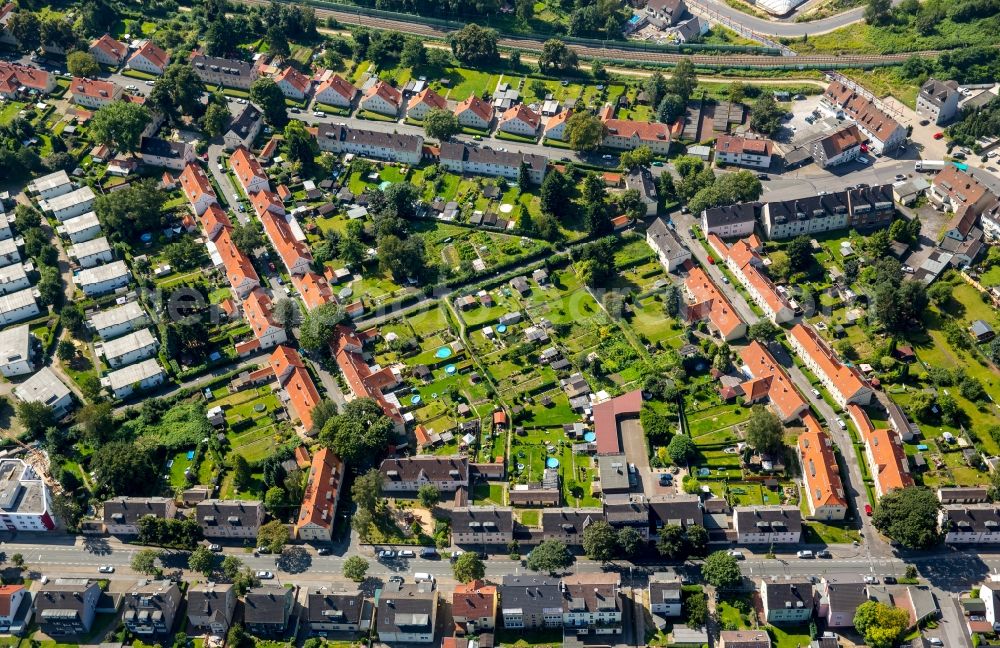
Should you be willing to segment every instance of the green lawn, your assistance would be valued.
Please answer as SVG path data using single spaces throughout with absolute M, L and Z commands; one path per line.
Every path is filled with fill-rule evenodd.
M 15 101 L 9 101 L 0 108 L 0 125 L 6 125 L 12 121 L 27 104 Z

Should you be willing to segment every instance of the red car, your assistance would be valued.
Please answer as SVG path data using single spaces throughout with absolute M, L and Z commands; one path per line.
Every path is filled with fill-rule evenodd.
M 710 255 L 707 257 L 708 263 L 713 265 L 715 264 L 715 260 L 713 256 L 711 255 Z
M 872 514 L 872 508 L 870 504 L 865 504 L 865 512 L 867 516 L 871 516 Z
M 944 136 L 943 132 L 938 132 L 933 135 L 933 139 L 938 140 L 942 139 Z
M 861 152 L 866 153 L 869 151 L 868 146 L 865 144 L 861 144 L 860 147 Z

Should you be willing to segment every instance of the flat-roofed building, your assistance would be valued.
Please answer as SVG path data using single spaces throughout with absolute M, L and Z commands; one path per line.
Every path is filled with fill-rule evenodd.
M 75 188 L 66 171 L 60 170 L 35 179 L 27 185 L 27 190 L 40 200 L 51 199 L 72 192 Z
M 131 396 L 134 392 L 147 390 L 162 384 L 166 379 L 166 375 L 156 358 L 150 358 L 138 363 L 123 367 L 112 372 L 102 379 L 102 385 L 108 389 L 116 399 L 122 399 Z
M 95 212 L 91 211 L 79 216 L 68 219 L 63 222 L 61 232 L 66 234 L 73 243 L 79 243 L 93 239 L 100 235 L 102 230 L 100 222 Z
M 74 276 L 74 284 L 88 296 L 103 295 L 128 285 L 131 279 L 131 274 L 124 261 L 118 260 L 108 264 L 82 270 Z
M 89 240 L 78 243 L 73 246 L 69 249 L 69 255 L 83 268 L 91 268 L 101 264 L 113 261 L 113 253 L 108 239 L 104 236 L 100 236 Z
M 92 211 L 96 196 L 90 186 L 85 186 L 78 189 L 46 199 L 39 200 L 39 205 L 44 212 L 50 213 L 62 223 L 71 218 Z
M 32 372 L 35 368 L 32 359 L 32 342 L 33 338 L 27 324 L 4 329 L 0 333 L 0 374 L 8 378 Z
M 5 325 L 17 322 L 37 316 L 40 312 L 33 289 L 29 288 L 0 296 L 0 325 Z
M 15 387 L 13 392 L 15 397 L 22 402 L 35 402 L 44 404 L 51 408 L 57 417 L 61 417 L 70 411 L 73 403 L 71 391 L 49 367 L 43 367 L 25 381 Z
M 19 459 L 13 458 L 0 459 L 0 527 L 8 531 L 25 531 L 42 532 L 54 530 L 56 526 L 50 492 L 46 484 L 32 466 Z
M 88 322 L 89 327 L 103 340 L 110 340 L 149 325 L 150 320 L 146 312 L 138 302 L 133 301 L 94 314 Z
M 145 359 L 156 353 L 159 345 L 157 339 L 149 328 L 143 328 L 114 339 L 98 344 L 98 351 L 105 359 L 110 368 L 120 368 Z
M 27 268 L 34 268 L 28 264 L 16 263 L 0 268 L 0 295 L 5 295 L 31 288 L 31 283 L 27 273 Z

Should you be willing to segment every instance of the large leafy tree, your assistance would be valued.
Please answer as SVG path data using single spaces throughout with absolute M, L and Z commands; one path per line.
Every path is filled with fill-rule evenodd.
M 287 526 L 279 520 L 273 520 L 261 526 L 258 531 L 257 540 L 258 547 L 266 547 L 273 553 L 280 553 L 289 539 L 289 534 Z
M 288 122 L 284 130 L 284 142 L 288 157 L 291 161 L 299 163 L 302 169 L 307 171 L 312 169 L 315 163 L 315 158 L 319 151 L 318 145 L 314 137 L 306 130 L 302 121 L 294 120 Z
M 746 434 L 747 442 L 752 448 L 761 453 L 779 453 L 784 449 L 783 428 L 781 421 L 772 411 L 760 405 L 752 408 L 750 416 L 747 422 Z
M 132 152 L 138 150 L 142 133 L 150 121 L 149 111 L 141 105 L 123 101 L 119 101 L 100 108 L 95 114 L 91 123 L 90 133 L 97 141 L 124 152 Z
M 687 544 L 683 528 L 678 525 L 665 525 L 660 530 L 658 535 L 656 544 L 658 552 L 663 556 L 671 560 L 679 560 L 684 558 L 687 554 Z
M 462 583 L 467 583 L 473 580 L 482 579 L 485 575 L 485 565 L 479 556 L 473 552 L 464 552 L 455 562 L 453 568 L 455 579 Z
M 37 14 L 30 11 L 18 10 L 11 17 L 8 22 L 7 28 L 17 41 L 19 46 L 22 51 L 29 52 L 38 48 L 41 43 L 41 21 Z
M 250 88 L 250 98 L 261 110 L 266 121 L 273 126 L 281 128 L 288 122 L 287 109 L 284 95 L 272 78 L 262 77 L 254 81 Z
M 150 452 L 144 448 L 125 441 L 115 441 L 99 446 L 92 456 L 89 469 L 94 472 L 98 490 L 113 495 L 149 495 L 157 489 L 161 481 L 158 469 Z
M 329 344 L 333 339 L 336 326 L 345 320 L 346 314 L 343 308 L 338 304 L 331 302 L 306 312 L 300 324 L 299 331 L 299 342 L 304 349 L 313 352 L 317 352 L 327 349 Z
M 157 562 L 163 553 L 161 551 L 150 549 L 143 549 L 138 551 L 133 555 L 130 566 L 132 570 L 142 574 L 149 575 L 155 574 L 160 571 Z
M 763 92 L 755 101 L 751 107 L 751 119 L 750 124 L 752 129 L 757 132 L 767 136 L 772 136 L 781 126 L 782 119 L 785 111 L 777 104 L 771 92 Z
M 574 150 L 583 151 L 591 151 L 596 149 L 602 141 L 604 132 L 604 125 L 596 116 L 586 111 L 577 111 L 567 119 L 565 129 L 565 139 Z
M 919 486 L 891 491 L 880 499 L 872 519 L 874 526 L 882 533 L 905 547 L 913 549 L 924 549 L 938 544 L 941 540 L 937 520 L 940 502 L 931 490 Z
M 215 556 L 206 546 L 199 546 L 189 555 L 188 565 L 191 570 L 200 573 L 206 577 L 210 577 L 215 567 Z
M 469 23 L 462 28 L 452 33 L 449 39 L 453 53 L 460 62 L 468 64 L 478 64 L 494 62 L 499 60 L 498 37 L 496 30 L 481 27 L 474 23 Z
M 148 178 L 132 183 L 128 188 L 99 196 L 95 203 L 95 211 L 108 230 L 128 240 L 133 240 L 143 232 L 160 227 L 162 216 L 162 208 L 167 194 L 159 190 L 155 179 Z
M 585 553 L 593 560 L 608 561 L 615 557 L 619 549 L 617 532 L 607 521 L 598 521 L 591 524 L 584 530 L 582 542 Z
M 374 513 L 382 494 L 382 478 L 380 473 L 377 469 L 373 468 L 367 472 L 356 477 L 351 490 L 352 500 L 359 509 L 363 509 Z
M 201 123 L 203 131 L 210 138 L 221 137 L 224 133 L 231 116 L 228 107 L 223 99 L 222 103 L 212 100 L 207 107 Z
M 163 75 L 156 80 L 148 98 L 149 103 L 163 112 L 166 116 L 175 119 L 181 115 L 196 115 L 200 109 L 201 97 L 205 90 L 205 85 L 192 66 L 184 62 L 175 62 L 166 68 Z
M 730 555 L 725 551 L 716 551 L 709 555 L 705 560 L 702 566 L 702 575 L 706 582 L 718 588 L 727 588 L 732 587 L 740 583 L 742 576 L 736 558 Z
M 420 277 L 425 274 L 427 268 L 426 247 L 423 238 L 417 235 L 411 235 L 405 239 L 391 234 L 380 238 L 377 251 L 379 266 L 383 271 L 389 273 L 396 279 L 404 279 L 410 277 Z
M 578 63 L 578 57 L 575 51 L 569 48 L 563 41 L 556 39 L 550 39 L 543 44 L 543 48 L 538 58 L 538 65 L 541 72 L 545 73 L 551 71 L 567 70 L 576 68 Z
M 359 582 L 363 581 L 369 567 L 369 562 L 360 556 L 355 555 L 346 559 L 343 565 L 343 573 L 345 577 L 355 582 Z
M 685 465 L 697 456 L 698 451 L 696 445 L 690 437 L 684 434 L 677 434 L 671 440 L 667 447 L 667 452 L 672 461 L 677 465 Z
M 428 137 L 442 141 L 448 140 L 454 135 L 460 132 L 461 128 L 455 115 L 450 110 L 434 109 L 427 113 L 424 119 L 424 126 L 425 132 Z
M 878 601 L 866 601 L 857 607 L 853 622 L 856 630 L 871 648 L 893 648 L 910 624 L 909 614 L 903 609 L 890 606 Z
M 568 568 L 573 563 L 573 557 L 564 542 L 556 540 L 548 540 L 539 544 L 530 554 L 527 559 L 527 566 L 529 570 L 546 572 L 551 574 Z
M 46 429 L 55 424 L 56 419 L 52 408 L 44 403 L 39 401 L 18 401 L 16 408 L 17 418 L 33 438 L 38 438 L 45 434 Z
M 392 420 L 385 415 L 377 402 L 369 398 L 361 398 L 348 402 L 341 413 L 328 420 L 320 436 L 321 440 L 349 465 L 360 471 L 378 464 L 394 436 L 394 426 Z
M 78 51 L 73 51 L 68 54 L 66 58 L 68 71 L 71 75 L 79 77 L 96 77 L 100 72 L 100 66 L 92 55 L 86 52 Z

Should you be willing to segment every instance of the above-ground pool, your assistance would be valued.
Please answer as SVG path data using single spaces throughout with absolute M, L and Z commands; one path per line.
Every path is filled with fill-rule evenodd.
M 560 463 L 556 457 L 549 457 L 546 461 L 546 467 L 551 469 L 558 468 Z
M 445 367 L 445 372 L 450 375 L 450 374 L 454 374 L 456 372 L 456 368 L 454 364 L 450 364 Z
M 379 184 L 379 189 L 383 191 L 393 184 L 391 181 L 385 180 Z
M 418 404 L 422 401 L 422 397 L 418 394 L 412 396 L 410 400 L 411 404 L 416 405 Z
M 594 432 L 587 432 L 584 436 L 584 440 L 587 442 L 592 442 L 596 441 L 596 433 Z
M 917 450 L 920 451 L 927 451 L 929 447 L 925 444 L 918 444 L 917 446 Z
M 453 353 L 450 347 L 446 346 L 440 346 L 435 353 L 435 357 L 441 359 L 445 359 L 450 357 Z
M 504 324 L 498 324 L 495 328 L 496 332 L 501 334 L 506 332 L 507 328 L 508 327 Z
M 187 459 L 189 460 L 193 460 L 195 455 L 195 451 L 193 450 L 187 452 Z
M 148 233 L 143 233 L 140 238 L 142 242 L 148 242 L 152 241 L 153 236 L 152 234 L 147 232 Z

